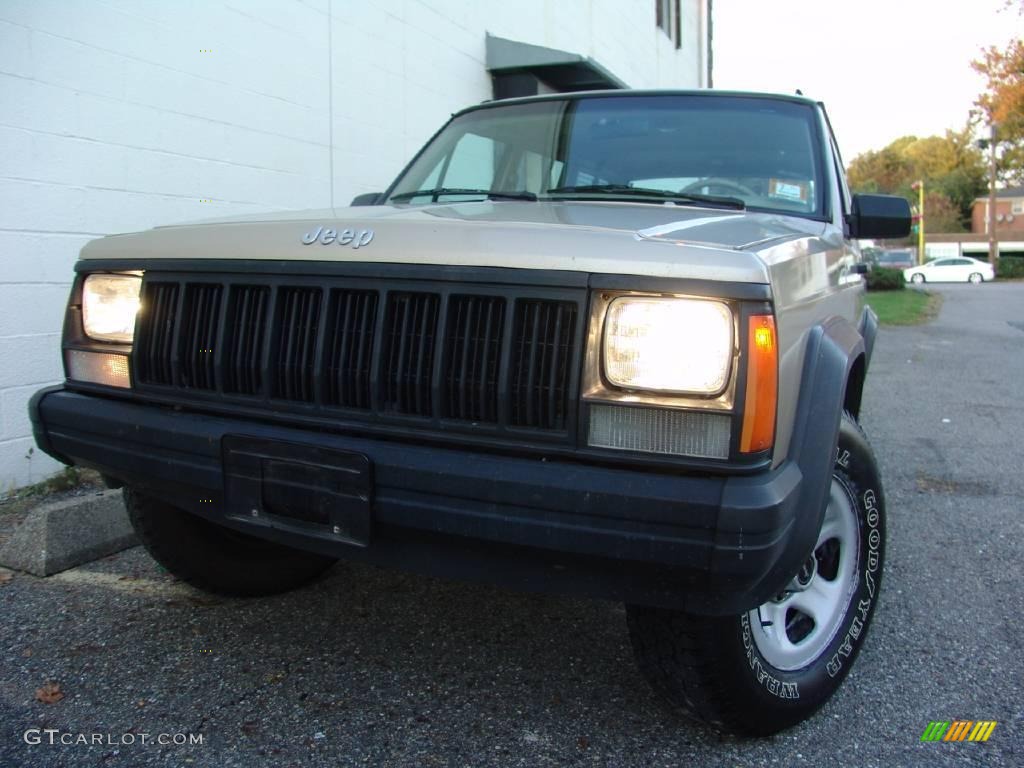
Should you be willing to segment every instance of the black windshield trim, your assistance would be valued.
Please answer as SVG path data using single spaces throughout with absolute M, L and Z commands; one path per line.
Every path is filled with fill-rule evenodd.
M 453 114 L 452 120 L 474 111 L 496 108 L 512 105 L 551 101 L 575 102 L 595 98 L 637 98 L 659 96 L 714 98 L 730 97 L 756 99 L 775 102 L 788 102 L 815 108 L 819 105 L 814 99 L 792 94 L 781 94 L 747 91 L 720 90 L 716 89 L 712 92 L 705 90 L 667 89 L 624 89 L 620 90 L 599 90 L 571 93 L 543 94 L 538 95 L 487 101 L 467 107 Z
M 396 194 L 388 197 L 385 202 L 406 202 L 416 197 L 431 197 L 433 202 L 438 202 L 438 197 L 452 195 L 470 195 L 481 196 L 492 199 L 504 199 L 528 201 L 537 201 L 537 195 L 527 191 L 496 191 L 480 189 L 458 188 L 436 188 L 418 190 Z
M 746 210 L 746 202 L 735 197 L 672 192 L 658 189 L 616 184 L 600 184 L 598 185 L 580 185 L 551 188 L 545 191 L 546 199 L 595 199 L 624 198 L 635 199 L 652 198 L 678 204 L 705 205 L 737 210 Z M 579 194 L 600 196 L 595 198 L 589 197 L 578 198 Z

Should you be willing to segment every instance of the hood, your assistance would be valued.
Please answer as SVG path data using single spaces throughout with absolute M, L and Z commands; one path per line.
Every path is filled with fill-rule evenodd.
M 248 215 L 157 228 L 144 232 L 112 236 L 89 242 L 82 251 L 82 259 L 257 259 L 509 267 L 768 283 L 767 270 L 754 251 L 757 247 L 796 238 L 820 235 L 824 225 L 807 219 L 741 211 L 622 202 L 550 202 L 484 201 L 447 204 L 372 206 Z

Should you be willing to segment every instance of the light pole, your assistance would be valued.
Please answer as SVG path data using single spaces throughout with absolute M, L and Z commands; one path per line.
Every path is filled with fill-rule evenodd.
M 996 135 L 997 125 L 993 122 L 990 126 L 990 139 L 989 143 L 990 155 L 988 219 L 989 241 L 989 262 L 995 268 L 998 258 L 998 246 L 996 234 Z
M 978 148 L 983 150 L 987 147 L 989 151 L 989 195 L 987 209 L 987 226 L 989 246 L 989 262 L 995 268 L 998 258 L 998 246 L 996 232 L 996 164 L 997 123 L 990 122 L 990 138 L 976 141 Z
M 925 238 L 924 229 L 925 225 L 924 208 L 924 181 L 920 180 L 911 185 L 911 189 L 918 191 L 918 199 L 917 214 L 911 217 L 917 231 L 918 247 L 918 264 L 925 264 L 925 251 L 924 242 Z

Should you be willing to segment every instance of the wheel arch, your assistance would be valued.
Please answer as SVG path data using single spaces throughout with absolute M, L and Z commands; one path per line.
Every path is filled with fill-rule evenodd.
M 878 328 L 878 320 L 877 316 L 870 306 L 864 306 L 857 329 L 863 341 L 863 351 L 859 354 L 855 354 L 847 374 L 844 392 L 844 409 L 851 414 L 854 418 L 859 420 L 864 385 L 871 359 Z
M 833 316 L 813 327 L 808 334 L 801 385 L 790 447 L 790 457 L 800 470 L 800 489 L 795 520 L 788 543 L 773 567 L 761 582 L 763 595 L 772 594 L 788 581 L 813 549 L 823 518 L 831 481 L 842 416 L 851 400 L 858 407 L 870 356 L 866 340 L 870 338 L 872 348 L 877 319 L 867 307 L 868 315 L 862 315 L 866 335 L 862 335 L 861 329 L 842 317 Z

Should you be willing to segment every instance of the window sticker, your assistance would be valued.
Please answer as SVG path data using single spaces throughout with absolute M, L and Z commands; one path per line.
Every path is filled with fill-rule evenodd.
M 798 181 L 775 179 L 769 179 L 769 197 L 795 202 L 806 203 L 809 198 L 809 191 L 807 183 Z

